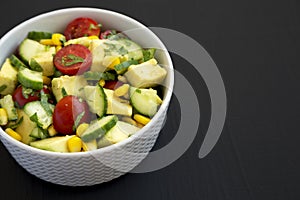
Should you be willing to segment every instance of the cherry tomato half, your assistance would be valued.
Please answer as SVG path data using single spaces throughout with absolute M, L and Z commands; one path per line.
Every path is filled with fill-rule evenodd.
M 64 34 L 67 40 L 72 39 L 73 39 L 85 36 L 91 36 L 96 35 L 94 36 L 99 36 L 100 32 L 100 28 L 97 22 L 94 20 L 90 18 L 82 17 L 75 19 L 68 24 L 64 32 Z
M 82 100 L 81 100 L 77 97 L 69 95 L 63 98 L 56 104 L 53 115 L 53 125 L 55 129 L 56 130 L 60 133 L 65 135 L 74 133 L 74 127 L 76 120 L 79 120 L 77 125 L 78 125 L 85 122 L 89 122 L 90 118 L 89 108 L 86 102 Z
M 72 75 L 81 74 L 89 69 L 92 63 L 92 55 L 89 49 L 86 47 L 82 45 L 78 44 L 72 44 L 64 47 L 58 51 L 54 57 L 54 64 L 57 69 L 64 74 L 68 75 Z
M 50 94 L 50 90 L 49 89 L 45 87 L 41 90 L 37 91 L 33 91 L 29 94 L 23 94 L 23 88 L 20 84 L 15 90 L 12 95 L 13 100 L 17 103 L 17 105 L 21 108 L 27 103 L 34 101 L 40 100 L 40 94 L 42 90 L 45 94 Z

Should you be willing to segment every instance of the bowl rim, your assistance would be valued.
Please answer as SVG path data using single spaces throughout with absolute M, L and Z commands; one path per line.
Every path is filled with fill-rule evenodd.
M 169 81 L 168 87 L 166 89 L 166 94 L 162 104 L 158 111 L 150 121 L 150 122 L 133 135 L 125 140 L 109 146 L 94 150 L 90 151 L 82 152 L 74 152 L 70 153 L 56 152 L 49 151 L 36 148 L 16 140 L 10 136 L 0 127 L 0 135 L 5 138 L 8 142 L 13 144 L 24 150 L 47 156 L 70 157 L 80 157 L 89 156 L 92 154 L 99 154 L 112 151 L 121 147 L 126 144 L 131 142 L 146 132 L 149 128 L 153 126 L 155 122 L 159 120 L 159 118 L 167 109 L 172 96 L 174 84 L 174 69 L 172 60 L 169 53 L 167 49 L 163 43 L 156 34 L 153 33 L 150 29 L 140 22 L 133 18 L 115 11 L 100 8 L 92 7 L 70 7 L 66 8 L 63 8 L 50 11 L 39 14 L 24 21 L 17 25 L 13 28 L 4 34 L 0 39 L 0 46 L 6 39 L 11 33 L 15 32 L 33 22 L 42 18 L 48 17 L 59 14 L 64 13 L 80 12 L 84 11 L 89 12 L 102 12 L 103 14 L 107 13 L 121 17 L 141 28 L 145 28 L 153 38 L 157 40 L 158 44 L 163 48 L 167 61 L 169 64 L 168 68 L 169 68 Z

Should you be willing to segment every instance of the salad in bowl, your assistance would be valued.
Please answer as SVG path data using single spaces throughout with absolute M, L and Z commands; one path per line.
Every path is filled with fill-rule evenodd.
M 99 22 L 92 18 L 83 16 L 78 16 L 67 23 L 62 32 L 53 32 L 37 30 L 31 30 L 18 46 L 15 51 L 5 59 L 0 70 L 0 125 L 6 133 L 16 140 L 32 147 L 48 151 L 65 153 L 91 151 L 121 142 L 132 136 L 148 123 L 157 112 L 163 101 L 160 85 L 162 85 L 167 75 L 167 70 L 160 65 L 155 57 L 156 48 L 143 48 L 138 43 L 116 29 L 108 29 Z

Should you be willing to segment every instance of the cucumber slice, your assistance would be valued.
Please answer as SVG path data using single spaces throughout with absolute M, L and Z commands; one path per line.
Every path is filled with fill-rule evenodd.
M 97 121 L 91 124 L 90 125 L 86 131 L 81 135 L 81 139 L 85 142 L 88 142 L 98 138 L 100 138 L 104 135 L 114 126 L 115 126 L 118 120 L 117 116 L 113 115 L 109 115 L 97 120 Z
M 32 70 L 39 72 L 43 72 L 43 69 L 40 65 L 36 60 L 37 59 L 31 58 L 29 62 L 29 65 Z
M 17 75 L 18 79 L 18 80 L 23 86 L 34 89 L 39 90 L 43 88 L 43 77 L 41 72 L 37 72 L 29 69 L 28 68 L 24 68 L 20 70 L 19 70 Z
M 16 109 L 14 105 L 14 102 L 11 95 L 9 94 L 7 95 L 4 96 L 4 97 L 0 99 L 0 103 L 1 107 L 5 109 L 7 113 L 9 121 L 10 120 L 17 120 L 18 118 L 17 110 Z
M 37 123 L 42 129 L 47 129 L 52 123 L 52 115 L 46 111 L 40 101 L 35 101 L 27 103 L 24 107 L 24 110 L 27 115 L 31 117 L 30 118 L 32 121 Z M 54 110 L 54 105 L 50 104 L 49 103 L 49 107 L 52 109 L 52 113 Z
M 32 137 L 38 139 L 44 139 L 49 137 L 49 133 L 48 135 L 47 130 L 44 130 L 38 127 L 35 127 L 32 131 L 30 135 L 30 137 Z
M 106 95 L 103 89 L 99 84 L 95 86 L 86 86 L 84 87 L 84 91 L 86 99 L 87 104 L 88 103 L 90 110 L 92 113 L 96 113 L 99 117 L 101 117 L 106 113 L 107 107 L 107 102 Z
M 132 105 L 137 111 L 138 112 L 144 115 L 151 117 L 155 115 L 158 109 L 159 104 L 162 103 L 158 100 L 160 99 L 157 94 L 157 91 L 153 89 L 141 89 L 133 87 L 131 87 L 130 90 L 130 100 Z
M 51 39 L 52 37 L 52 33 L 46 32 L 36 31 L 32 31 L 28 33 L 27 38 L 32 40 L 39 41 L 42 39 Z
M 19 47 L 19 51 L 21 59 L 27 64 L 31 58 L 39 53 L 48 51 L 48 49 L 46 45 L 43 45 L 36 41 L 30 39 L 27 39 L 23 40 Z
M 131 40 L 127 39 L 119 39 L 121 40 L 116 40 L 127 50 L 128 54 L 124 56 L 128 59 L 126 60 L 139 60 L 143 58 L 143 52 L 141 46 Z
M 12 56 L 9 58 L 12 65 L 19 70 L 23 68 L 28 68 L 19 58 L 14 55 L 10 55 Z

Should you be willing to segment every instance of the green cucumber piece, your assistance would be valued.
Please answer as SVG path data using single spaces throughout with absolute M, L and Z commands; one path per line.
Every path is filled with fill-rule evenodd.
M 39 127 L 35 127 L 30 134 L 30 138 L 31 137 L 38 139 L 44 139 L 49 137 L 49 135 L 47 131 L 48 130 L 44 130 Z
M 28 33 L 27 38 L 32 40 L 39 41 L 42 39 L 51 39 L 52 37 L 52 33 L 39 31 L 32 31 Z
M 0 99 L 0 103 L 1 107 L 5 109 L 7 113 L 9 121 L 10 120 L 17 120 L 18 118 L 17 110 L 16 109 L 14 105 L 14 102 L 11 95 L 9 94 L 7 95 L 4 96 L 4 97 Z
M 143 89 L 132 87 L 130 87 L 130 101 L 132 105 L 136 110 L 138 112 L 144 115 L 151 117 L 155 115 L 157 111 L 160 104 L 160 103 L 158 100 L 159 98 L 157 94 L 157 91 L 153 89 Z
M 95 86 L 85 86 L 84 89 L 85 99 L 87 103 L 89 106 L 91 112 L 94 113 L 95 113 L 100 117 L 104 116 L 105 112 L 106 114 L 107 106 L 107 98 L 105 93 L 102 87 L 99 84 Z
M 100 138 L 106 134 L 113 126 L 115 126 L 118 120 L 117 116 L 113 115 L 108 115 L 110 116 L 101 117 L 103 118 L 99 119 L 95 122 L 90 124 L 90 125 L 85 132 L 81 135 L 81 139 L 85 142 L 88 142 L 98 138 Z
M 30 59 L 34 56 L 42 52 L 46 52 L 49 50 L 48 46 L 41 44 L 38 42 L 34 40 L 28 39 L 24 39 L 26 40 L 23 40 L 19 47 L 19 51 L 20 57 L 26 64 L 28 64 Z
M 138 62 L 137 60 L 127 60 L 129 61 L 125 61 L 121 63 L 116 65 L 114 68 L 118 75 L 119 74 L 124 74 L 131 65 L 135 65 L 139 63 Z
M 23 68 L 28 68 L 17 56 L 13 55 L 11 55 L 9 59 L 10 59 L 11 64 L 19 70 Z
M 25 105 L 24 108 L 25 113 L 29 116 L 32 121 L 37 123 L 38 126 L 45 130 L 46 129 L 52 124 L 52 115 L 46 111 L 40 101 L 32 101 L 34 102 L 30 102 Z M 53 113 L 54 109 L 54 105 L 50 104 L 49 105 L 49 106 Z
M 42 73 L 31 70 L 27 68 L 22 68 L 24 69 L 19 70 L 17 75 L 18 79 L 19 82 L 25 87 L 31 88 L 34 89 L 39 90 L 43 88 L 43 80 Z
M 39 72 L 43 72 L 43 69 L 40 65 L 36 60 L 37 59 L 31 58 L 29 62 L 29 65 L 32 70 Z
M 128 52 L 127 55 L 124 56 L 127 57 L 127 60 L 139 60 L 143 58 L 143 54 L 142 47 L 138 44 L 132 41 L 133 40 L 125 39 L 119 39 L 118 41 L 126 50 Z

